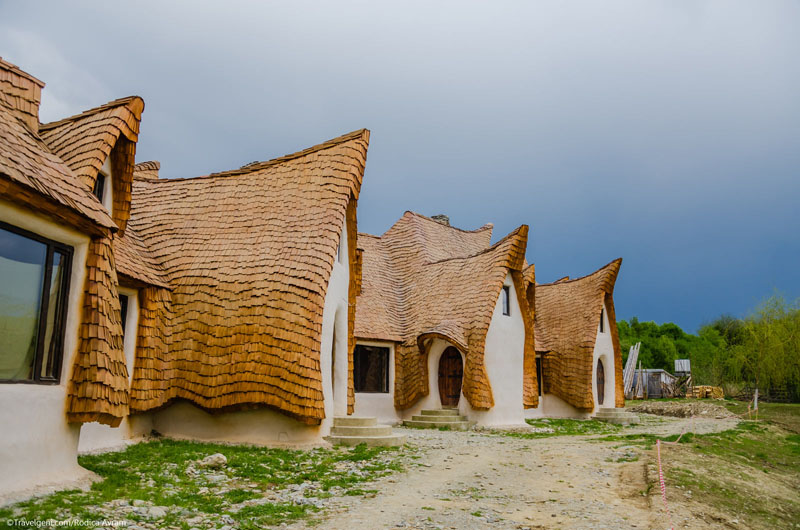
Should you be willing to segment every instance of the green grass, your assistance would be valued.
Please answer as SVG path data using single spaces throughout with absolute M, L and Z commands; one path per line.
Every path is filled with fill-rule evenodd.
M 533 427 L 541 429 L 545 428 L 550 430 L 550 432 L 516 432 L 514 431 L 502 432 L 503 435 L 517 438 L 530 439 L 544 438 L 558 436 L 589 435 L 616 433 L 623 429 L 621 426 L 593 419 L 582 420 L 572 419 L 529 419 L 525 421 Z
M 311 483 L 313 487 L 305 489 L 305 496 L 328 497 L 330 489 L 341 488 L 349 495 L 364 494 L 375 490 L 361 490 L 352 486 L 404 469 L 395 457 L 400 453 L 398 448 L 370 448 L 364 445 L 346 449 L 316 449 L 305 451 L 178 441 L 165 439 L 131 446 L 119 452 L 79 456 L 79 464 L 104 478 L 88 491 L 70 490 L 16 504 L 0 509 L 0 527 L 8 526 L 8 519 L 59 520 L 74 518 L 95 520 L 102 519 L 95 507 L 120 499 L 132 502 L 137 500 L 169 508 L 167 516 L 157 521 L 159 528 L 172 525 L 185 526 L 181 519 L 200 514 L 228 515 L 238 521 L 241 528 L 256 528 L 310 516 L 317 509 L 306 504 L 266 503 L 255 506 L 232 506 L 287 488 L 292 484 Z M 216 471 L 188 472 L 191 464 L 212 453 L 223 453 L 228 461 L 227 467 Z M 135 521 L 144 517 L 130 513 L 126 517 Z M 353 465 L 358 467 L 358 473 L 351 472 Z

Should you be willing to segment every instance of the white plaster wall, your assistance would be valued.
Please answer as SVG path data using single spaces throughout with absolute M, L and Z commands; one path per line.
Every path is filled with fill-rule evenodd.
M 243 443 L 265 446 L 319 444 L 323 435 L 323 425 L 309 426 L 272 409 L 262 408 L 251 410 L 211 414 L 185 401 L 177 401 L 167 407 L 152 414 L 152 428 L 162 434 L 171 438 L 220 442 Z
M 400 421 L 400 417 L 394 406 L 395 354 L 395 344 L 390 342 L 366 341 L 359 341 L 356 343 L 360 345 L 383 347 L 389 348 L 389 393 L 355 393 L 355 407 L 354 416 L 376 417 L 380 423 L 387 424 L 395 424 Z
M 80 438 L 78 449 L 80 453 L 119 449 L 140 440 L 152 430 L 151 413 L 131 415 L 123 419 L 119 427 L 115 428 L 95 422 L 82 424 Z M 118 292 L 129 297 L 124 340 L 124 350 L 129 377 L 129 383 L 132 379 L 138 330 L 139 303 L 138 290 L 120 287 Z
M 0 384 L 0 424 L 2 431 L 0 438 L 0 503 L 38 486 L 65 484 L 83 479 L 92 474 L 77 464 L 77 451 L 80 425 L 68 423 L 65 415 L 66 389 L 77 350 L 85 274 L 85 267 L 89 238 L 85 235 L 4 201 L 0 201 L 0 220 L 73 247 L 72 267 L 65 332 L 60 384 L 54 385 L 30 384 Z
M 502 292 L 496 303 L 485 343 L 485 364 L 492 390 L 495 406 L 486 411 L 471 410 L 465 400 L 458 406 L 469 418 L 482 426 L 510 426 L 524 424 L 523 387 L 525 326 L 512 277 L 508 274 L 503 284 L 509 287 L 509 298 L 510 315 L 504 315 L 502 309 Z
M 546 393 L 539 397 L 539 406 L 535 408 L 525 410 L 525 418 L 562 418 L 585 419 L 590 417 L 590 413 L 578 410 L 554 394 Z
M 593 353 L 592 388 L 595 403 L 594 412 L 597 412 L 601 407 L 598 403 L 596 372 L 598 360 L 602 359 L 604 368 L 605 380 L 604 402 L 602 408 L 615 408 L 615 374 L 613 342 L 610 330 L 610 324 L 608 320 L 608 310 L 604 305 L 603 316 L 603 327 L 605 331 L 601 334 L 599 319 L 598 323 L 597 336 Z
M 185 401 L 176 402 L 161 410 L 152 413 L 152 428 L 163 435 L 178 439 L 189 439 L 263 445 L 296 445 L 317 444 L 330 433 L 334 415 L 347 415 L 347 386 L 348 376 L 347 331 L 349 272 L 347 246 L 347 231 L 342 226 L 341 247 L 342 262 L 336 260 L 325 297 L 323 313 L 321 348 L 321 366 L 325 416 L 320 425 L 310 426 L 271 409 L 263 408 L 252 410 L 211 414 Z M 333 347 L 336 347 L 335 366 L 332 366 Z

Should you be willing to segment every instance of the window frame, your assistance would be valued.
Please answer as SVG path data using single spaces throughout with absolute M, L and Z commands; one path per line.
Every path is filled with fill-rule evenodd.
M 501 293 L 502 301 L 502 314 L 505 316 L 511 316 L 511 307 L 510 286 L 506 285 L 503 285 Z
M 543 387 L 544 375 L 544 364 L 543 366 L 544 359 L 543 355 L 537 354 L 535 357 L 537 380 L 538 394 L 540 397 L 544 395 Z
M 602 306 L 600 316 L 599 333 L 605 333 L 605 327 L 604 323 L 605 317 L 605 308 L 603 307 Z
M 353 369 L 354 393 L 365 394 L 391 394 L 390 381 L 391 348 L 388 346 L 377 346 L 366 344 L 355 344 L 353 359 L 354 364 Z M 357 380 L 356 374 L 358 371 L 356 366 L 357 360 L 357 352 L 359 347 L 364 348 L 369 348 L 375 350 L 381 350 L 382 355 L 385 350 L 386 359 L 385 366 L 385 375 L 382 387 L 386 388 L 386 390 L 377 391 L 361 390 L 356 390 Z
M 57 341 L 54 351 L 53 361 L 55 377 L 42 377 L 41 370 L 44 354 L 43 350 L 46 332 L 46 326 L 37 326 L 36 348 L 33 364 L 33 379 L 0 379 L 0 384 L 33 384 L 56 385 L 60 384 L 63 365 L 64 341 L 66 333 L 66 325 L 74 248 L 69 245 L 58 242 L 0 220 L 0 229 L 10 232 L 46 245 L 45 266 L 44 275 L 40 297 L 39 323 L 47 322 L 49 308 L 47 302 L 50 294 L 54 252 L 58 250 L 64 257 L 64 274 L 61 280 L 63 293 L 53 323 L 52 341 Z

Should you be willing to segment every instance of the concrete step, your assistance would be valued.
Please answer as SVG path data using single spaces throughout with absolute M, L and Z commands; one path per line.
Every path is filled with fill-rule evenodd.
M 447 416 L 458 415 L 458 409 L 444 408 L 445 409 L 429 410 L 422 410 L 420 414 L 424 415 L 433 416 Z
M 467 421 L 467 418 L 465 416 L 457 415 L 430 415 L 425 414 L 421 415 L 413 415 L 411 420 L 418 421 L 423 421 L 446 422 L 456 422 Z
M 393 434 L 389 436 L 336 436 L 332 435 L 325 438 L 328 441 L 335 445 L 355 446 L 364 443 L 372 447 L 380 446 L 382 447 L 399 446 L 404 444 L 406 440 L 406 435 L 402 434 Z
M 639 423 L 639 419 L 637 415 L 633 414 L 622 409 L 606 408 L 600 408 L 593 418 L 595 419 L 615 424 L 626 425 Z
M 405 420 L 403 423 L 404 426 L 415 428 L 447 428 L 451 430 L 464 431 L 468 430 L 476 423 L 469 421 L 432 421 L 428 420 L 424 421 L 414 420 Z
M 366 417 L 344 416 L 338 416 L 334 418 L 334 427 L 345 426 L 361 426 L 365 427 L 378 425 L 377 422 L 377 418 L 373 417 Z
M 331 430 L 331 436 L 391 436 L 393 433 L 391 426 L 385 425 L 363 426 L 346 426 L 334 425 Z

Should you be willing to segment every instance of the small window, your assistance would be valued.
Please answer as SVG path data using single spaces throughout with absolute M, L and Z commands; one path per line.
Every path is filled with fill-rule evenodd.
M 510 315 L 510 287 L 504 285 L 502 289 L 502 294 L 501 292 L 502 300 L 502 305 L 503 315 Z
M 536 366 L 538 393 L 539 397 L 543 395 L 543 386 L 544 382 L 543 373 L 543 368 L 542 364 L 543 360 L 541 355 L 536 355 Z
M 121 310 L 121 321 L 123 336 L 125 335 L 126 329 L 128 309 L 129 297 L 123 294 L 119 294 L 119 298 Z
M 389 347 L 380 347 L 357 345 L 354 354 L 354 386 L 355 392 L 364 393 L 389 393 Z
M 3 281 L 0 285 L 0 381 L 13 382 L 59 382 L 72 252 L 70 247 L 0 222 L 0 277 Z
M 97 177 L 94 184 L 93 193 L 98 200 L 103 204 L 105 188 L 106 180 L 106 176 L 102 173 L 98 173 Z
M 605 332 L 604 319 L 604 308 L 601 308 L 600 319 L 599 333 L 603 333 Z

